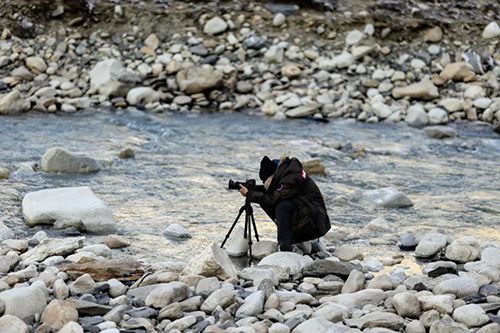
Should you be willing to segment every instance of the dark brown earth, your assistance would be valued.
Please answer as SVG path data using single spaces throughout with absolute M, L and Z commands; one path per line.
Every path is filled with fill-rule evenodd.
M 432 1 L 420 0 L 325 0 L 294 1 L 301 7 L 299 12 L 285 1 L 250 2 L 245 0 L 227 1 L 191 1 L 147 0 L 143 1 L 75 0 L 3 0 L 0 4 L 0 28 L 8 27 L 17 36 L 26 37 L 41 33 L 53 32 L 62 27 L 75 26 L 84 35 L 99 29 L 114 34 L 132 30 L 132 26 L 137 26 L 145 33 L 155 32 L 162 38 L 169 38 L 173 31 L 200 30 L 198 20 L 202 14 L 220 14 L 231 13 L 235 18 L 240 13 L 252 18 L 253 28 L 264 28 L 272 23 L 273 11 L 285 9 L 289 15 L 287 32 L 305 42 L 321 38 L 325 40 L 329 32 L 340 32 L 362 27 L 368 23 L 373 23 L 378 31 L 388 26 L 393 30 L 388 39 L 398 42 L 419 37 L 422 31 L 435 25 L 441 26 L 447 36 L 456 40 L 469 41 L 477 38 L 482 30 L 489 22 L 500 19 L 500 2 L 495 0 L 436 0 Z M 114 18 L 114 7 L 118 3 L 124 8 L 125 16 L 120 19 Z M 53 19 L 52 14 L 58 5 L 64 5 L 64 15 Z M 316 33 L 318 26 L 323 26 L 326 32 L 321 36 Z M 351 16 L 344 14 L 351 11 Z

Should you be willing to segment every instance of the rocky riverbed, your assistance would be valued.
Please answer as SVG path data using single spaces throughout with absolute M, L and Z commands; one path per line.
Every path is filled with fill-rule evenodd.
M 497 84 L 500 73 L 498 4 L 485 2 L 458 2 L 414 3 L 403 1 L 302 1 L 303 7 L 272 3 L 99 2 L 70 0 L 46 4 L 42 1 L 7 1 L 0 4 L 0 115 L 0 219 L 0 332 L 83 332 L 260 332 L 264 333 L 347 332 L 385 333 L 500 332 L 500 238 L 497 227 L 500 216 L 498 175 L 500 103 Z M 276 252 L 275 227 L 258 208 L 256 214 L 261 241 L 254 244 L 252 267 L 246 267 L 248 246 L 238 226 L 224 250 L 218 247 L 242 203 L 239 195 L 226 189 L 228 179 L 244 180 L 255 176 L 261 155 L 278 156 L 286 151 L 298 157 L 323 191 L 333 228 L 318 245 L 299 244 L 293 253 Z

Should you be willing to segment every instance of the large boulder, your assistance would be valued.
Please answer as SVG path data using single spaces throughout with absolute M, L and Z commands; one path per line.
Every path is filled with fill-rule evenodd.
M 205 66 L 203 67 L 194 67 L 182 70 L 176 74 L 176 78 L 179 89 L 184 92 L 188 94 L 195 94 L 214 89 L 222 85 L 223 74 L 220 70 L 215 70 L 210 66 Z
M 405 207 L 413 205 L 412 201 L 404 194 L 396 189 L 392 187 L 388 187 L 375 190 L 366 190 L 356 194 L 353 199 L 354 201 L 365 202 L 376 206 L 377 207 L 390 208 Z
M 28 110 L 30 106 L 30 103 L 24 100 L 21 94 L 18 90 L 14 90 L 0 98 L 0 114 L 5 115 L 10 115 L 14 114 L 21 113 Z
M 84 174 L 100 171 L 100 165 L 96 160 L 87 156 L 80 156 L 71 153 L 62 148 L 50 148 L 43 156 L 41 160 L 42 170 L 46 172 L 61 173 Z
M 67 238 L 63 239 L 47 238 L 43 240 L 35 247 L 26 252 L 21 255 L 21 259 L 27 263 L 34 262 L 40 262 L 51 256 L 65 256 L 73 253 L 79 248 L 83 247 L 83 243 L 84 237 L 79 237 L 77 238 Z
M 258 265 L 260 266 L 265 265 L 273 267 L 273 266 L 280 267 L 288 271 L 290 275 L 294 275 L 300 272 L 305 266 L 313 261 L 310 257 L 300 255 L 296 253 L 290 252 L 277 252 L 272 254 L 271 254 L 260 261 Z
M 0 301 L 5 305 L 4 315 L 12 315 L 22 319 L 26 318 L 34 314 L 42 314 L 47 305 L 46 299 L 44 294 L 40 288 L 35 286 L 31 286 L 29 287 L 22 287 L 4 291 L 0 293 Z
M 219 247 L 216 243 L 212 243 L 201 253 L 193 258 L 184 269 L 183 274 L 186 275 L 201 275 L 207 277 L 215 276 L 222 280 L 230 278 L 237 278 L 237 273 L 235 268 L 225 251 Z
M 24 198 L 22 204 L 24 218 L 29 226 L 33 227 L 37 225 L 46 224 L 52 224 L 58 221 L 66 220 L 75 221 L 81 221 L 86 231 L 94 233 L 110 233 L 116 231 L 117 226 L 111 210 L 101 199 L 99 199 L 89 187 L 70 187 L 44 190 L 28 193 Z
M 132 70 L 124 68 L 119 60 L 113 59 L 108 59 L 97 63 L 90 73 L 90 78 L 91 88 L 101 95 L 107 96 L 122 97 L 126 96 L 128 92 L 139 80 L 139 79 Z
M 393 89 L 392 94 L 394 98 L 399 99 L 404 97 L 408 97 L 416 99 L 430 100 L 439 97 L 439 92 L 436 86 L 434 86 L 433 82 L 429 80 L 423 80 L 425 81 L 418 82 L 405 87 L 398 87 Z

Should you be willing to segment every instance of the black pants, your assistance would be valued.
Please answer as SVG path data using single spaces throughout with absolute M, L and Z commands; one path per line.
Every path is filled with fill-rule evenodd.
M 292 251 L 292 236 L 291 227 L 292 217 L 297 207 L 292 201 L 285 200 L 280 202 L 276 206 L 266 205 L 260 205 L 261 207 L 273 221 L 277 224 L 278 232 L 278 242 L 281 251 Z

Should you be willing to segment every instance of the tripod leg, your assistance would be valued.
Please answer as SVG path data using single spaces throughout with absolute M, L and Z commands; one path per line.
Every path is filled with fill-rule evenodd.
M 254 230 L 255 237 L 257 241 L 258 243 L 259 241 L 259 237 L 254 216 L 255 215 L 251 214 L 251 218 Z
M 240 209 L 238 214 L 230 229 L 226 235 L 224 240 L 222 244 L 221 243 L 221 248 L 223 248 L 235 226 L 242 214 L 245 210 L 245 206 L 242 206 Z
M 252 246 L 251 229 L 252 229 L 250 223 L 251 225 L 251 213 L 249 214 L 248 215 L 247 213 L 245 222 L 246 226 L 245 229 L 247 229 L 247 224 L 248 226 L 248 237 L 249 255 L 249 259 L 248 263 L 250 267 L 252 260 Z M 246 212 L 248 213 L 248 211 Z

